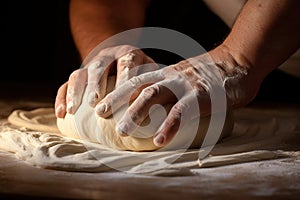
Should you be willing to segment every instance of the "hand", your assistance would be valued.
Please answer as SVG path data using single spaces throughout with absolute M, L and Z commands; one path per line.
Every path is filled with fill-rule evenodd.
M 158 65 L 149 57 L 144 54 L 141 50 L 135 47 L 127 45 L 120 45 L 102 50 L 83 68 L 76 70 L 70 75 L 69 80 L 60 87 L 57 93 L 55 104 L 56 117 L 63 118 L 67 112 L 71 114 L 75 113 L 78 107 L 81 103 L 82 98 L 85 88 L 88 90 L 88 100 L 90 105 L 94 107 L 106 94 L 108 76 L 112 73 L 116 73 L 116 87 L 120 85 L 134 76 L 140 74 L 158 69 Z
M 148 115 L 150 108 L 155 104 L 163 105 L 172 103 L 173 106 L 162 124 L 154 135 L 154 144 L 161 147 L 169 143 L 176 133 L 179 127 L 180 123 L 186 123 L 193 118 L 211 114 L 211 105 L 210 94 L 216 92 L 222 88 L 226 95 L 228 109 L 244 105 L 250 101 L 255 96 L 260 84 L 261 80 L 257 80 L 248 66 L 242 66 L 237 63 L 225 48 L 219 47 L 209 53 L 185 60 L 173 65 L 151 72 L 146 73 L 132 78 L 119 87 L 102 99 L 96 107 L 96 113 L 102 117 L 108 117 L 116 110 L 130 101 L 133 101 L 118 123 L 116 129 L 121 135 L 127 135 L 133 132 L 143 121 Z M 198 108 L 194 107 L 196 98 Z M 180 121 L 184 115 L 184 121 Z

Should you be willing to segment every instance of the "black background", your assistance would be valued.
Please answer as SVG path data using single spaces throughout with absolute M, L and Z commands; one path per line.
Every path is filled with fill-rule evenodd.
M 37 0 L 21 1 L 11 1 L 7 0 L 2 2 L 1 11 L 1 79 L 0 77 L 2 94 L 3 97 L 24 97 L 33 98 L 37 96 L 44 95 L 51 97 L 55 96 L 59 86 L 67 80 L 68 76 L 71 72 L 79 67 L 80 63 L 79 57 L 71 37 L 68 18 L 68 1 L 64 0 L 49 0 L 41 1 Z
M 1 45 L 1 64 L 0 93 L 0 98 L 28 98 L 30 99 L 43 96 L 54 98 L 57 90 L 61 84 L 68 80 L 69 74 L 80 67 L 81 62 L 70 32 L 68 13 L 69 0 L 43 0 L 13 1 L 7 0 L 2 2 L 0 15 L 1 31 L 0 43 Z M 185 2 L 181 1 L 162 0 L 154 0 L 147 12 L 147 20 L 144 26 L 152 26 L 170 28 L 186 34 L 199 42 L 206 50 L 210 50 L 222 42 L 229 32 L 228 28 L 218 17 L 208 10 L 206 6 L 200 0 L 194 0 Z M 299 101 L 299 99 L 290 94 L 299 84 L 299 80 L 276 71 L 266 78 L 256 99 Z M 164 64 L 172 64 L 178 61 L 179 58 L 167 52 L 145 50 L 154 60 Z M 278 91 L 282 92 L 279 97 Z
M 7 0 L 2 2 L 1 11 L 1 71 L 0 86 L 2 98 L 9 97 L 13 98 L 22 97 L 34 98 L 45 95 L 50 97 L 54 97 L 59 86 L 68 80 L 69 74 L 74 70 L 80 67 L 81 62 L 70 32 L 68 10 L 69 0 L 45 0 L 11 1 Z M 169 28 L 182 32 L 197 40 L 201 37 L 200 42 L 206 49 L 210 49 L 220 43 L 229 30 L 219 18 L 209 11 L 201 1 L 197 1 L 186 3 L 182 2 L 172 3 L 175 1 L 162 1 L 154 0 L 147 12 L 147 20 L 144 26 L 153 26 Z M 164 64 L 171 64 L 178 61 L 178 57 L 165 52 L 145 50 L 152 57 L 157 61 Z

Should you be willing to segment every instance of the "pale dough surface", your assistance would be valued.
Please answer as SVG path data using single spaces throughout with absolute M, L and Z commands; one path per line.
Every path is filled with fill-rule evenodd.
M 3 122 L 0 126 L 0 148 L 6 151 L 13 152 L 16 157 L 27 162 L 32 165 L 39 167 L 71 171 L 83 171 L 98 172 L 109 171 L 117 169 L 123 169 L 132 173 L 139 173 L 155 175 L 187 175 L 192 173 L 194 169 L 219 166 L 256 161 L 285 157 L 293 157 L 293 155 L 299 155 L 300 127 L 300 108 L 296 108 L 285 110 L 280 108 L 269 110 L 262 107 L 258 109 L 248 108 L 237 109 L 233 113 L 235 117 L 234 127 L 230 135 L 215 146 L 206 158 L 198 158 L 200 154 L 206 151 L 206 146 L 199 149 L 190 149 L 186 151 L 163 151 L 143 152 L 121 151 L 112 149 L 100 144 L 86 142 L 69 138 L 56 133 L 35 131 L 23 126 L 17 127 L 11 123 Z M 50 115 L 54 116 L 54 112 L 53 108 L 43 108 L 48 117 Z M 10 116 L 19 112 L 24 113 L 32 111 L 16 110 Z M 15 116 L 24 116 L 19 114 Z
M 128 172 L 167 176 L 180 175 L 187 175 L 191 174 L 193 169 L 218 166 L 285 157 L 292 157 L 299 154 L 300 128 L 300 107 L 294 107 L 290 109 L 278 107 L 271 109 L 267 109 L 263 106 L 256 108 L 243 108 L 235 110 L 232 114 L 234 115 L 234 125 L 230 134 L 213 147 L 212 151 L 208 151 L 212 146 L 203 146 L 200 148 L 193 148 L 186 150 L 170 150 L 145 152 L 123 151 L 108 147 L 110 145 L 90 142 L 92 139 L 85 140 L 75 139 L 79 135 L 72 135 L 66 136 L 61 134 L 57 126 L 53 107 L 42 107 L 30 110 L 14 110 L 6 120 L 0 121 L 0 148 L 6 151 L 13 152 L 17 158 L 38 167 L 71 171 L 80 171 L 99 172 L 115 170 L 124 170 Z M 94 127 L 98 127 L 98 123 L 96 119 Z M 204 153 L 210 153 L 203 158 Z M 88 113 L 87 116 L 93 116 Z M 82 117 L 86 115 L 78 115 Z
M 64 119 L 57 118 L 57 125 L 61 133 L 66 136 L 77 139 L 80 139 L 102 144 L 111 148 L 120 150 L 143 151 L 151 151 L 156 150 L 159 148 L 153 144 L 153 136 L 161 123 L 162 123 L 164 119 L 162 113 L 157 109 L 151 112 L 151 119 L 148 117 L 142 125 L 148 124 L 145 126 L 139 127 L 132 135 L 125 137 L 119 135 L 115 130 L 117 117 L 113 117 L 106 119 L 96 116 L 94 109 L 88 105 L 87 92 L 85 92 L 81 105 L 74 115 L 67 114 Z M 210 121 L 210 116 L 207 116 L 192 120 L 185 126 L 183 126 L 172 140 L 172 142 L 162 149 L 169 150 L 184 149 L 189 147 L 194 148 L 200 148 L 208 128 Z M 232 130 L 233 126 L 233 117 L 231 113 L 228 113 L 224 123 L 221 118 L 217 123 L 224 125 L 223 130 L 221 134 L 220 139 L 224 136 L 228 136 Z M 109 92 L 114 89 L 115 77 L 112 76 L 109 78 L 107 91 Z M 125 109 L 120 109 L 114 116 L 123 114 Z M 166 111 L 170 111 L 171 105 L 165 106 Z

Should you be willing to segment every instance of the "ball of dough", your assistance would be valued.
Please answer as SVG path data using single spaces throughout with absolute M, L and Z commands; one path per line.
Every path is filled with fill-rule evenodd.
M 75 114 L 66 114 L 65 118 L 57 118 L 57 126 L 62 134 L 68 137 L 102 144 L 110 148 L 118 150 L 141 151 L 152 151 L 160 149 L 153 144 L 153 136 L 161 123 L 164 121 L 164 112 L 163 114 L 161 108 L 157 108 L 150 112 L 150 115 L 134 133 L 129 136 L 122 136 L 115 132 L 116 120 L 125 112 L 125 108 L 121 109 L 114 113 L 114 115 L 109 118 L 104 118 L 98 117 L 95 113 L 94 108 L 88 105 L 87 96 L 87 92 L 85 92 L 81 104 Z M 201 147 L 203 141 L 207 131 L 210 121 L 210 116 L 207 116 L 192 120 L 187 124 L 180 128 L 175 136 L 169 144 L 162 148 L 164 150 L 169 150 L 193 148 L 197 148 Z M 219 139 L 227 135 L 232 131 L 233 125 L 233 118 L 232 113 L 228 112 L 225 121 L 223 129 Z M 114 89 L 115 77 L 111 76 L 109 79 L 107 89 L 107 93 Z M 170 105 L 164 106 L 166 115 L 172 106 Z

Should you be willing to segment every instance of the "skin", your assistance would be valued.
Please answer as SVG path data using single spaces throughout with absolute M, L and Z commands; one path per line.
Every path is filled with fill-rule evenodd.
M 158 146 L 163 146 L 169 143 L 176 133 L 180 123 L 180 117 L 186 113 L 191 113 L 191 117 L 210 114 L 210 102 L 208 98 L 211 86 L 220 81 L 224 84 L 227 96 L 227 109 L 232 109 L 244 106 L 254 98 L 263 80 L 271 71 L 279 66 L 300 47 L 300 22 L 300 15 L 298 11 L 300 1 L 288 0 L 248 0 L 236 20 L 230 33 L 222 44 L 206 54 L 200 55 L 185 61 L 180 62 L 162 69 L 137 76 L 128 81 L 124 81 L 123 85 L 95 103 L 96 113 L 102 117 L 108 117 L 112 114 L 111 106 L 112 102 L 115 109 L 126 103 L 121 100 L 128 98 L 128 91 L 136 91 L 132 104 L 117 126 L 117 131 L 125 136 L 131 133 L 146 117 L 151 106 L 157 104 L 173 103 L 173 107 L 165 120 L 154 136 L 154 143 Z M 106 5 L 107 1 L 88 1 L 100 5 L 102 9 L 96 21 L 93 16 L 87 17 L 89 21 L 84 20 L 71 22 L 75 41 L 83 57 L 97 44 L 114 33 L 130 28 L 142 26 L 146 4 L 139 1 L 129 4 L 131 9 L 137 9 L 136 12 L 122 12 L 122 8 L 111 4 L 105 9 L 101 6 Z M 67 84 L 59 89 L 57 97 L 56 110 L 61 105 L 65 105 L 68 87 L 72 81 L 72 76 Z M 199 103 L 200 113 L 193 113 L 189 106 L 192 93 L 197 95 Z M 166 83 L 176 84 L 180 94 L 177 99 L 167 90 L 162 85 Z M 210 70 L 220 71 L 221 77 L 210 75 Z M 65 113 L 63 107 L 61 113 L 57 112 L 57 117 L 63 117 Z M 125 17 L 124 24 L 117 23 L 119 19 Z M 214 65 L 210 63 L 209 57 L 213 59 Z M 192 85 L 192 89 L 184 86 L 188 84 Z M 107 24 L 104 19 L 111 20 Z M 151 80 L 152 84 L 146 84 Z M 119 14 L 114 16 L 113 12 Z M 179 73 L 174 76 L 174 72 Z
M 124 0 L 120 1 L 116 0 L 70 0 L 70 25 L 73 38 L 82 60 L 82 62 L 98 44 L 109 37 L 118 33 L 132 28 L 141 27 L 143 24 L 148 1 L 132 0 Z M 70 76 L 68 81 L 61 86 L 58 90 L 55 103 L 56 117 L 63 118 L 67 112 L 73 114 L 80 104 L 84 88 L 87 82 L 89 82 L 89 90 L 95 90 L 94 94 L 89 94 L 95 98 L 90 100 L 92 107 L 103 97 L 103 94 L 99 94 L 98 90 L 103 90 L 103 85 L 105 85 L 108 74 L 109 68 L 114 68 L 117 73 L 117 82 L 123 82 L 125 77 L 131 78 L 122 72 L 128 65 L 132 68 L 138 65 L 150 63 L 155 63 L 152 59 L 145 55 L 139 50 L 134 51 L 135 56 L 134 60 L 126 64 L 119 62 L 114 63 L 108 67 L 103 78 L 96 77 L 95 74 L 99 74 L 102 72 L 96 69 L 89 74 L 87 69 L 83 69 L 75 70 Z M 106 63 L 113 59 L 120 58 L 124 55 L 133 52 L 134 47 L 125 46 L 111 49 L 101 54 L 99 59 L 105 62 L 104 59 L 108 57 L 108 61 Z M 150 69 L 154 70 L 158 67 L 153 65 Z M 96 83 L 100 87 L 94 88 Z M 121 49 L 124 53 L 119 53 Z M 89 68 L 88 64 L 85 68 Z M 94 67 L 93 63 L 90 64 Z

